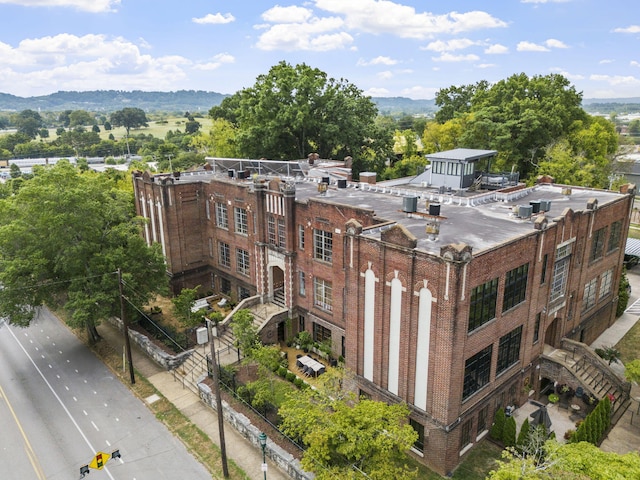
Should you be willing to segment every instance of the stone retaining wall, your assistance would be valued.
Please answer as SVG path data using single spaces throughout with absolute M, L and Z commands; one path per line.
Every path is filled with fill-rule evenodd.
M 299 460 L 273 442 L 267 442 L 265 453 L 284 472 L 291 478 L 295 480 L 310 480 L 316 477 L 312 473 L 306 472 L 301 468 Z M 222 400 L 223 415 L 225 422 L 231 425 L 256 448 L 261 449 L 259 441 L 260 430 L 252 424 L 250 420 L 244 415 L 232 409 L 226 401 Z M 216 401 L 215 396 L 209 386 L 199 382 L 198 384 L 199 394 L 202 401 L 214 410 L 216 410 Z

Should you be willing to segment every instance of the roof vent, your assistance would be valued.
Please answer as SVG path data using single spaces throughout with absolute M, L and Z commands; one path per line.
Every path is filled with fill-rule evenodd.
M 537 201 L 530 201 L 529 203 L 532 208 L 532 213 L 535 214 L 539 213 L 541 208 L 541 204 L 540 200 L 535 200 Z
M 403 212 L 408 213 L 413 213 L 417 211 L 417 197 L 413 196 L 409 197 L 404 197 L 403 200 Z
M 530 218 L 533 212 L 533 207 L 530 205 L 519 205 L 518 208 L 518 217 L 523 218 Z

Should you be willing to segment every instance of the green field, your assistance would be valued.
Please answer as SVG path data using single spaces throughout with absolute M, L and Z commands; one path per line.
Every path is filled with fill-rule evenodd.
M 135 135 L 141 133 L 164 139 L 168 131 L 173 131 L 180 130 L 184 133 L 186 118 L 182 117 L 169 117 L 160 121 L 148 121 L 149 126 L 131 130 L 129 135 Z M 126 132 L 124 127 L 118 127 L 106 132 L 101 125 L 101 130 L 100 135 L 101 139 L 108 139 L 112 133 L 116 140 L 124 138 Z M 195 119 L 201 124 L 200 131 L 208 132 L 212 124 L 212 120 L 208 117 Z M 55 129 L 50 132 L 51 138 L 56 138 Z

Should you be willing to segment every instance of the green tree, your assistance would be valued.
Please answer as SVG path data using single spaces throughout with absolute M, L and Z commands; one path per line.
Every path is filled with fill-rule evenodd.
M 278 412 L 283 420 L 281 425 L 285 433 L 300 440 L 308 447 L 303 454 L 302 465 L 305 470 L 314 472 L 318 480 L 362 478 L 362 474 L 371 479 L 382 480 L 399 478 L 406 479 L 416 478 L 417 473 L 405 465 L 406 453 L 417 439 L 417 434 L 407 422 L 409 411 L 404 404 L 390 404 L 369 400 L 354 401 L 352 396 L 344 394 L 342 387 L 345 381 L 343 370 L 335 369 L 337 373 L 332 375 L 328 372 L 319 378 L 318 389 L 306 389 L 290 395 Z
M 640 382 L 640 359 L 636 359 L 627 363 L 625 366 L 625 376 L 628 381 L 637 383 Z
M 490 436 L 495 440 L 502 442 L 503 440 L 503 434 L 506 422 L 506 417 L 505 413 L 504 408 L 500 407 L 495 414 L 494 422 L 491 427 L 490 432 Z
M 435 98 L 435 103 L 439 108 L 435 116 L 436 122 L 442 124 L 457 117 L 458 116 L 470 112 L 473 105 L 473 99 L 477 92 L 481 91 L 485 91 L 489 88 L 489 84 L 485 79 L 474 84 L 459 86 L 453 86 L 437 91 Z
M 326 73 L 303 64 L 292 66 L 285 62 L 281 62 L 271 68 L 268 73 L 258 76 L 254 86 L 240 91 L 230 97 L 225 98 L 219 107 L 212 108 L 209 115 L 214 119 L 224 118 L 239 128 L 236 137 L 240 153 L 244 156 L 254 158 L 294 159 L 305 158 L 310 152 L 317 152 L 323 158 L 343 158 L 348 155 L 355 156 L 373 141 L 372 133 L 377 112 L 376 105 L 357 88 L 343 79 L 337 80 L 327 77 Z
M 94 125 L 96 121 L 94 115 L 84 110 L 75 110 L 69 113 L 69 123 L 67 126 L 71 127 L 82 126 Z
M 201 132 L 192 138 L 192 145 L 200 151 L 212 156 L 224 158 L 236 158 L 240 156 L 236 143 L 236 138 L 237 128 L 230 122 L 223 118 L 218 118 L 212 121 L 212 125 L 208 133 Z
M 503 439 L 502 437 L 503 442 L 506 447 L 512 447 L 516 445 L 517 438 L 516 440 L 517 427 L 515 419 L 512 415 L 506 418 L 503 433 Z
M 626 310 L 630 295 L 629 290 L 630 286 L 626 272 L 626 268 L 623 267 L 620 280 L 618 291 L 618 301 L 616 307 L 616 317 L 620 317 Z
M 186 327 L 193 327 L 202 323 L 203 317 L 203 312 L 193 312 L 192 309 L 198 296 L 198 291 L 200 286 L 193 288 L 183 288 L 178 295 L 171 299 L 174 306 L 174 313 L 182 325 Z
M 166 289 L 167 280 L 162 253 L 157 246 L 148 247 L 141 235 L 141 224 L 134 214 L 132 194 L 114 188 L 104 175 L 93 172 L 82 173 L 65 160 L 50 168 L 34 169 L 34 177 L 24 183 L 14 196 L 3 199 L 0 206 L 0 285 L 0 314 L 16 325 L 27 326 L 39 306 L 44 304 L 63 305 L 70 313 L 69 324 L 74 327 L 84 327 L 91 342 L 100 338 L 95 327 L 101 319 L 120 314 L 117 269 L 122 267 L 124 283 L 129 290 L 129 297 L 139 305 L 145 305 L 153 295 Z
M 258 328 L 253 323 L 254 318 L 249 309 L 240 309 L 232 316 L 231 327 L 232 331 L 237 343 L 238 347 L 244 355 L 250 357 L 253 349 L 259 346 Z
M 111 114 L 110 119 L 111 125 L 118 127 L 123 126 L 126 131 L 127 154 L 131 154 L 129 143 L 130 130 L 133 128 L 148 127 L 148 121 L 145 112 L 139 108 L 128 107 L 121 110 L 119 110 Z
M 20 112 L 12 117 L 12 122 L 16 128 L 18 133 L 26 134 L 31 139 L 35 139 L 40 129 L 44 127 L 44 122 L 40 114 L 33 110 L 28 109 Z
M 618 363 L 620 359 L 621 353 L 619 350 L 612 346 L 604 346 L 601 348 L 596 348 L 595 351 L 601 358 L 608 362 L 609 366 L 613 363 Z
M 526 443 L 528 439 L 530 431 L 530 426 L 528 418 L 525 418 L 525 419 L 520 429 L 520 431 L 517 438 L 517 442 L 518 447 L 522 448 Z

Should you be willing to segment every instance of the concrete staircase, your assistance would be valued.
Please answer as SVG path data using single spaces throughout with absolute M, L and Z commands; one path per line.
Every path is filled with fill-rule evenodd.
M 182 381 L 183 385 L 198 393 L 198 382 L 208 373 L 207 366 L 211 353 L 210 343 L 194 347 L 192 354 L 185 360 L 181 366 L 175 369 L 174 376 Z M 220 365 L 227 365 L 235 363 L 241 359 L 240 353 L 236 347 L 236 340 L 229 325 L 231 318 L 237 309 L 234 309 L 219 327 L 220 335 L 214 340 L 216 359 Z M 250 310 L 254 318 L 253 323 L 258 332 L 266 325 L 273 316 L 287 310 L 279 304 L 272 303 L 257 304 L 245 307 Z

